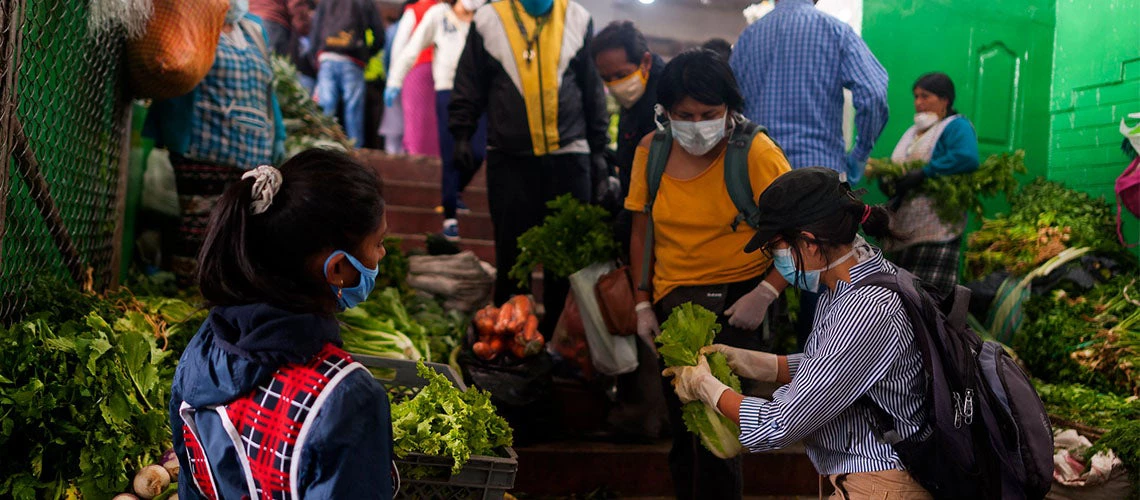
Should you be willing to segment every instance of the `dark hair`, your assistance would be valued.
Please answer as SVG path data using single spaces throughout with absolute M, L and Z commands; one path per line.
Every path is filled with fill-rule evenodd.
M 732 44 L 723 38 L 714 38 L 707 41 L 700 47 L 703 49 L 712 51 L 718 54 L 726 61 L 730 59 L 732 52 Z
M 939 72 L 933 72 L 920 76 L 913 85 L 912 90 L 920 88 L 948 101 L 947 116 L 953 116 L 959 114 L 953 107 L 956 95 L 954 83 L 947 74 Z
M 647 41 L 643 35 L 631 21 L 614 21 L 608 25 L 592 39 L 590 47 L 591 58 L 596 58 L 598 54 L 604 51 L 619 48 L 625 51 L 628 61 L 634 64 L 640 64 L 645 54 L 649 52 Z
M 780 237 L 789 244 L 798 262 L 803 262 L 797 242 L 805 241 L 819 245 L 825 260 L 830 261 L 833 257 L 833 249 L 850 244 L 854 241 L 859 229 L 862 228 L 863 233 L 876 239 L 890 238 L 895 239 L 903 238 L 890 228 L 891 218 L 890 212 L 882 206 L 865 204 L 849 191 L 840 204 L 841 208 L 817 220 L 797 228 L 790 228 L 779 232 Z M 803 232 L 811 233 L 816 237 L 810 240 L 803 236 Z
M 353 253 L 359 251 L 364 239 L 380 228 L 384 217 L 385 203 L 381 195 L 382 184 L 375 170 L 362 165 L 346 154 L 327 150 L 311 149 L 295 156 L 280 167 L 282 182 L 268 209 L 260 214 L 251 214 L 253 177 L 232 184 L 220 198 L 211 215 L 206 238 L 199 257 L 199 283 L 202 294 L 212 306 L 266 303 L 296 312 L 332 314 L 335 309 L 335 300 L 326 282 L 311 273 L 311 258 L 324 249 L 337 249 Z
M 691 49 L 679 54 L 666 65 L 663 71 L 657 93 L 658 102 L 669 111 L 686 96 L 704 104 L 713 106 L 726 105 L 730 111 L 742 112 L 744 100 L 732 71 L 727 62 L 714 52 L 702 49 Z

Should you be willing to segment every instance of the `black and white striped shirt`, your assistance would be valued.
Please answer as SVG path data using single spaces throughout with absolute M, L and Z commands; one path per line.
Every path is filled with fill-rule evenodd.
M 840 280 L 834 290 L 825 290 L 820 296 L 812 332 L 803 353 L 787 357 L 792 381 L 776 391 L 772 401 L 747 397 L 740 406 L 741 443 L 754 452 L 783 448 L 803 439 L 809 457 L 821 474 L 871 472 L 901 468 L 897 454 L 874 434 L 870 410 L 854 403 L 865 394 L 894 418 L 896 427 L 904 438 L 916 432 L 925 418 L 923 407 L 925 377 L 910 321 L 897 294 L 879 287 L 852 288 L 854 284 L 877 272 L 897 273 L 897 268 L 883 257 L 880 250 L 865 243 L 857 247 L 861 262 L 850 270 L 851 284 Z

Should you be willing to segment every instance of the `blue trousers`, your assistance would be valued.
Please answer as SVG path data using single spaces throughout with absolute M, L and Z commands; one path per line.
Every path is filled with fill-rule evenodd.
M 442 168 L 441 191 L 445 219 L 456 219 L 459 196 L 471 181 L 477 171 L 461 172 L 454 167 L 454 139 L 448 128 L 448 106 L 450 102 L 452 90 L 436 91 L 436 109 Z M 481 164 L 486 156 L 486 138 L 487 120 L 485 115 L 480 118 L 478 126 L 471 140 L 476 163 Z
M 365 81 L 363 68 L 351 62 L 333 61 L 322 61 L 318 73 L 318 102 L 327 116 L 336 116 L 339 106 L 343 101 L 344 113 L 343 126 L 348 137 L 359 147 L 364 147 L 365 95 Z

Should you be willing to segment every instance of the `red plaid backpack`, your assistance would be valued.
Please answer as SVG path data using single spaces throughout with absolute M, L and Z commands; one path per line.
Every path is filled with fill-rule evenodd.
M 349 354 L 328 343 L 309 363 L 284 366 L 264 385 L 255 389 L 246 396 L 224 406 L 196 409 L 183 402 L 180 411 L 183 422 L 182 430 L 188 457 L 190 476 L 194 485 L 205 498 L 215 500 L 221 497 L 196 422 L 195 413 L 199 411 L 216 412 L 235 448 L 248 489 L 248 498 L 262 500 L 299 498 L 300 490 L 298 480 L 301 454 L 312 422 L 333 389 L 348 375 L 356 370 L 365 370 L 364 366 L 354 361 Z

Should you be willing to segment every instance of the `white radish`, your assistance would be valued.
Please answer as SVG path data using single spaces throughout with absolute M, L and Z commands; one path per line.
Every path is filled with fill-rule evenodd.
M 150 465 L 140 470 L 136 475 L 133 481 L 134 492 L 141 498 L 149 500 L 159 495 L 170 485 L 171 479 L 170 475 L 164 467 L 157 465 Z
M 162 467 L 166 469 L 166 470 L 170 476 L 172 482 L 178 482 L 179 475 L 180 471 L 180 466 L 179 462 L 176 457 L 175 459 L 169 460 L 163 463 Z
M 136 495 L 129 493 L 122 493 L 115 496 L 112 500 L 141 500 Z

